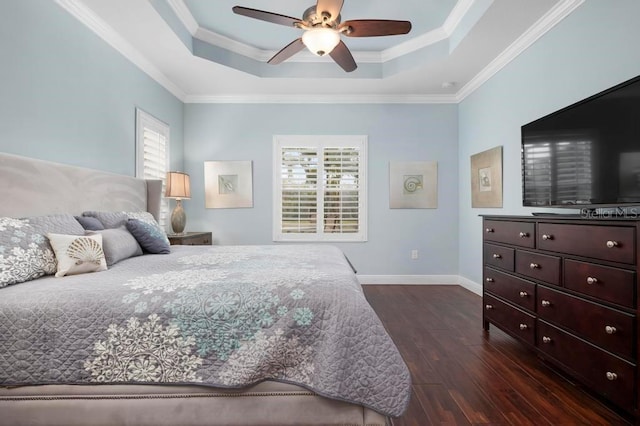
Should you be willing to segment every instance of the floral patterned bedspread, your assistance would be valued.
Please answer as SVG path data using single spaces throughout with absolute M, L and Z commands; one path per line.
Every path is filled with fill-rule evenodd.
M 220 387 L 242 387 L 267 379 L 297 384 L 328 397 L 364 405 L 389 416 L 399 416 L 407 406 L 410 395 L 410 375 L 398 351 L 365 298 L 357 280 L 341 251 L 332 246 L 310 245 L 275 245 L 271 246 L 173 246 L 171 255 L 147 255 L 121 261 L 108 271 L 60 278 L 46 277 L 0 289 L 0 385 L 67 383 L 146 383 L 199 384 Z

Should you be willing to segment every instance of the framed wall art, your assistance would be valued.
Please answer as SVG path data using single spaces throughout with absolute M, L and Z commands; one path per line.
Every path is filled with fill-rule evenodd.
M 253 207 L 252 176 L 252 161 L 206 161 L 204 165 L 205 191 L 205 208 L 249 208 Z
M 471 180 L 472 202 L 472 208 L 503 208 L 503 187 L 502 176 L 503 172 L 502 163 L 502 145 L 471 156 Z
M 390 162 L 389 169 L 390 193 L 390 208 L 423 209 L 433 209 L 437 208 L 438 195 L 437 192 L 437 179 L 438 175 L 437 162 L 433 161 L 421 161 L 417 162 Z

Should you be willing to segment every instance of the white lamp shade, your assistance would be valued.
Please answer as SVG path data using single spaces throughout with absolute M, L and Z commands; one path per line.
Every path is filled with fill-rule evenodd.
M 330 28 L 313 28 L 306 31 L 302 36 L 302 40 L 306 47 L 314 54 L 318 56 L 323 56 L 330 53 L 338 44 L 340 41 L 340 36 L 339 32 Z
M 168 172 L 166 178 L 166 187 L 165 196 L 169 198 L 182 199 L 190 199 L 190 179 L 188 174 L 180 172 Z

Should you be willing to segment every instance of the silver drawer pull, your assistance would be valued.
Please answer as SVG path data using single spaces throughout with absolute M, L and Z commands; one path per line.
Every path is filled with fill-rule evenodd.
M 523 323 L 519 324 L 520 331 L 521 330 L 523 331 L 528 329 L 528 326 L 525 324 L 521 324 Z
M 598 281 L 598 279 L 594 277 L 587 277 L 586 282 L 590 285 L 596 284 Z
M 484 280 L 487 282 L 494 282 L 494 279 L 489 277 Z
M 610 335 L 612 335 L 616 333 L 617 331 L 616 327 L 610 326 L 606 326 L 605 328 L 605 332 Z
M 499 259 L 503 257 L 499 254 L 493 254 L 493 258 L 495 259 Z
M 529 265 L 530 269 L 539 269 L 540 267 L 540 265 L 536 263 L 532 263 Z
M 522 292 L 519 292 L 519 296 L 522 298 L 524 298 L 528 296 L 528 293 L 524 291 L 520 291 Z
M 617 378 L 617 374 L 612 372 L 606 372 L 606 378 L 610 381 L 615 381 Z
M 551 302 L 547 300 L 542 300 L 541 302 L 541 306 L 543 307 L 547 307 L 551 306 Z
M 550 337 L 544 336 L 542 338 L 543 343 L 547 344 L 551 343 L 552 339 Z
M 520 232 L 519 234 L 520 238 L 525 238 L 529 237 L 529 234 L 526 232 Z
M 553 236 L 549 234 L 543 234 L 542 237 L 542 239 L 546 241 L 547 240 L 553 240 Z
M 486 228 L 485 231 L 487 233 L 493 233 L 495 232 L 493 228 Z
M 487 304 L 486 306 L 485 304 L 485 309 L 488 310 L 492 310 L 493 308 L 493 306 L 489 304 Z
M 614 248 L 619 246 L 618 242 L 610 240 L 606 242 L 606 246 L 609 248 Z

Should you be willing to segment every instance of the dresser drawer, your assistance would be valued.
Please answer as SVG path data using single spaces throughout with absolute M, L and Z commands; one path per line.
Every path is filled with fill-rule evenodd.
M 504 269 L 510 271 L 514 271 L 514 249 L 485 243 L 483 250 L 483 260 L 485 264 Z
M 564 259 L 564 287 L 606 301 L 631 308 L 636 307 L 636 294 L 635 287 L 636 274 L 632 271 L 617 268 L 613 268 L 569 259 Z
M 484 220 L 484 239 L 488 241 L 492 241 L 532 248 L 535 246 L 535 224 L 528 222 Z
M 560 363 L 567 369 L 586 382 L 596 392 L 606 397 L 626 410 L 633 411 L 635 404 L 635 366 L 619 358 L 609 354 L 594 346 L 541 320 L 537 320 L 537 327 L 538 335 L 536 343 L 540 351 Z
M 627 227 L 588 225 L 575 225 L 539 223 L 537 233 L 537 247 L 541 249 L 594 258 L 608 261 L 635 264 L 636 260 L 635 235 L 635 228 Z
M 536 285 L 533 283 L 491 268 L 485 266 L 484 271 L 484 289 L 509 301 L 521 307 L 530 311 L 534 311 L 536 302 L 535 295 L 535 291 Z
M 609 351 L 629 359 L 634 358 L 634 350 L 635 316 L 616 310 L 542 286 L 537 287 L 537 309 L 538 317 L 571 330 L 580 336 Z
M 495 323 L 503 330 L 531 345 L 535 345 L 535 317 L 524 312 L 485 293 L 484 298 L 485 320 Z
M 523 275 L 552 284 L 560 285 L 561 272 L 561 260 L 559 257 L 547 255 L 525 251 L 517 250 L 515 256 L 515 271 Z

